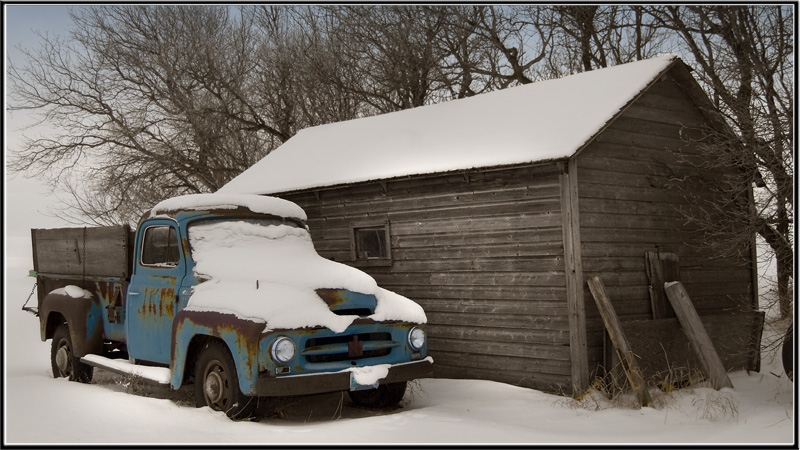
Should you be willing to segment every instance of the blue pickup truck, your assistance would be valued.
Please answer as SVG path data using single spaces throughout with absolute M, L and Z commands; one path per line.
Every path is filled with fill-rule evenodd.
M 354 268 L 322 258 L 314 251 L 303 210 L 292 202 L 268 196 L 200 194 L 177 197 L 160 203 L 141 218 L 134 232 L 128 226 L 46 229 L 32 229 L 34 275 L 37 279 L 38 305 L 23 308 L 39 316 L 41 340 L 51 339 L 52 375 L 90 383 L 94 366 L 169 385 L 174 389 L 193 384 L 197 406 L 223 411 L 234 420 L 259 420 L 271 398 L 346 390 L 355 404 L 380 409 L 395 406 L 403 399 L 407 381 L 432 374 L 432 360 L 427 354 L 424 311 L 416 302 L 377 286 L 373 278 Z

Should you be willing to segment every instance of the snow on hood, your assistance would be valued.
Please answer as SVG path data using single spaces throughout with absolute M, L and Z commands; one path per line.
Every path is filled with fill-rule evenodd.
M 340 316 L 333 313 L 315 291 L 321 288 L 345 289 L 356 292 L 375 295 L 377 302 L 375 313 L 368 317 L 376 321 L 395 320 L 417 323 L 426 323 L 426 317 L 421 307 L 410 299 L 378 287 L 374 279 L 360 270 L 323 258 L 316 253 L 307 230 L 286 225 L 263 225 L 254 220 L 218 220 L 198 223 L 189 227 L 189 239 L 195 264 L 195 275 L 210 279 L 195 287 L 186 309 L 198 311 L 211 310 L 231 313 L 243 318 L 266 323 L 268 329 L 288 329 L 324 326 L 336 332 L 343 332 L 358 316 Z
M 158 203 L 151 211 L 151 217 L 160 214 L 170 211 L 218 209 L 235 209 L 239 207 L 245 207 L 254 212 L 290 218 L 297 218 L 305 221 L 307 217 L 305 211 L 295 203 L 275 197 L 258 195 L 226 194 L 215 193 L 211 194 L 192 194 L 171 198 Z

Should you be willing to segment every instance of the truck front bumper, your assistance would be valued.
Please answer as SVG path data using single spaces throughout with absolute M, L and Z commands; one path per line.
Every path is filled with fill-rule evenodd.
M 257 383 L 257 395 L 267 397 L 302 395 L 351 390 L 351 371 L 346 371 L 283 376 L 275 377 L 264 375 L 259 376 Z M 430 376 L 433 371 L 432 359 L 429 357 L 423 360 L 392 365 L 387 376 L 379 381 L 380 384 L 399 382 Z

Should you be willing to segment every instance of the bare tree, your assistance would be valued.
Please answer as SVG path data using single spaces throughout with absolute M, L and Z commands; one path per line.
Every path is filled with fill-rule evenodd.
M 682 40 L 702 83 L 713 99 L 713 109 L 733 131 L 733 137 L 710 136 L 715 144 L 706 148 L 720 160 L 720 166 L 733 164 L 744 173 L 743 182 L 757 184 L 755 210 L 742 215 L 728 214 L 727 223 L 747 226 L 748 231 L 739 235 L 742 239 L 729 245 L 746 245 L 744 241 L 757 232 L 769 245 L 777 258 L 778 290 L 782 315 L 787 316 L 791 309 L 791 290 L 794 240 L 793 205 L 793 157 L 792 153 L 794 86 L 793 32 L 794 22 L 790 8 L 778 5 L 736 6 L 719 6 L 667 6 L 650 8 L 650 12 L 662 26 L 675 31 Z M 739 183 L 731 185 L 715 207 L 719 208 L 738 197 L 749 186 Z
M 472 70 L 480 75 L 494 80 L 494 86 L 501 89 L 516 84 L 528 84 L 535 80 L 533 69 L 536 64 L 544 59 L 549 49 L 550 36 L 539 24 L 540 10 L 511 7 L 475 6 L 469 16 L 455 18 L 470 27 L 481 44 L 477 49 L 482 65 L 476 67 Z
M 334 59 L 322 58 L 330 64 L 319 64 L 326 70 L 327 83 L 340 90 L 357 96 L 377 113 L 387 112 L 420 106 L 430 102 L 432 93 L 439 90 L 438 72 L 443 56 L 436 44 L 443 26 L 440 15 L 430 13 L 430 9 L 422 6 L 371 6 L 328 6 L 319 10 L 322 35 L 328 38 L 326 49 Z M 316 51 L 316 58 L 322 56 Z
M 564 76 L 569 74 L 652 57 L 660 51 L 667 38 L 666 33 L 653 25 L 654 19 L 640 6 L 567 5 L 563 6 L 535 5 L 432 7 L 444 16 L 448 28 L 441 41 L 450 55 L 447 68 L 457 75 L 449 84 L 458 87 L 465 79 L 469 84 L 462 83 L 459 89 L 451 89 L 455 97 L 471 95 L 472 90 L 465 88 L 473 83 L 480 87 L 478 92 Z
M 296 122 L 298 126 L 305 127 L 353 119 L 375 113 L 363 103 L 361 92 L 366 81 L 360 78 L 339 58 L 350 44 L 329 31 L 334 28 L 331 15 L 323 8 L 312 6 L 290 8 L 274 6 L 259 6 L 254 13 L 267 38 L 276 43 L 263 45 L 272 49 L 275 59 L 264 63 L 286 68 L 282 79 L 295 87 L 293 94 L 297 104 L 295 110 L 297 114 Z M 342 85 L 356 88 L 342 90 Z
M 73 183 L 68 189 L 76 205 L 86 216 L 106 221 L 136 221 L 140 212 L 163 198 L 180 194 L 213 191 L 261 158 L 270 147 L 270 138 L 289 139 L 286 131 L 277 128 L 254 107 L 239 96 L 251 86 L 253 64 L 248 58 L 252 51 L 250 24 L 232 19 L 230 9 L 219 7 L 112 6 L 84 8 L 71 15 L 75 24 L 69 41 L 46 36 L 38 53 L 27 51 L 27 66 L 10 66 L 12 109 L 30 109 L 42 113 L 42 119 L 59 131 L 55 137 L 30 140 L 16 152 L 11 168 L 49 174 L 54 183 Z M 74 179 L 88 180 L 83 189 L 74 187 Z
M 554 49 L 548 57 L 549 77 L 558 77 L 570 74 L 644 59 L 654 56 L 662 49 L 667 37 L 663 30 L 653 26 L 653 20 L 640 6 L 634 5 L 557 5 L 543 8 L 543 24 L 553 31 Z

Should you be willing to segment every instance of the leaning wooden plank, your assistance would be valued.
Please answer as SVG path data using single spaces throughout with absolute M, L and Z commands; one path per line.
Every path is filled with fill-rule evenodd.
M 711 381 L 713 388 L 718 390 L 724 387 L 733 387 L 723 364 L 709 336 L 686 291 L 681 282 L 671 282 L 665 284 L 665 291 L 680 323 L 697 355 L 702 368 Z
M 627 378 L 638 398 L 640 406 L 651 406 L 652 402 L 644 379 L 622 329 L 621 325 L 599 277 L 593 276 L 587 280 L 591 292 L 596 302 L 605 326 L 621 360 Z

